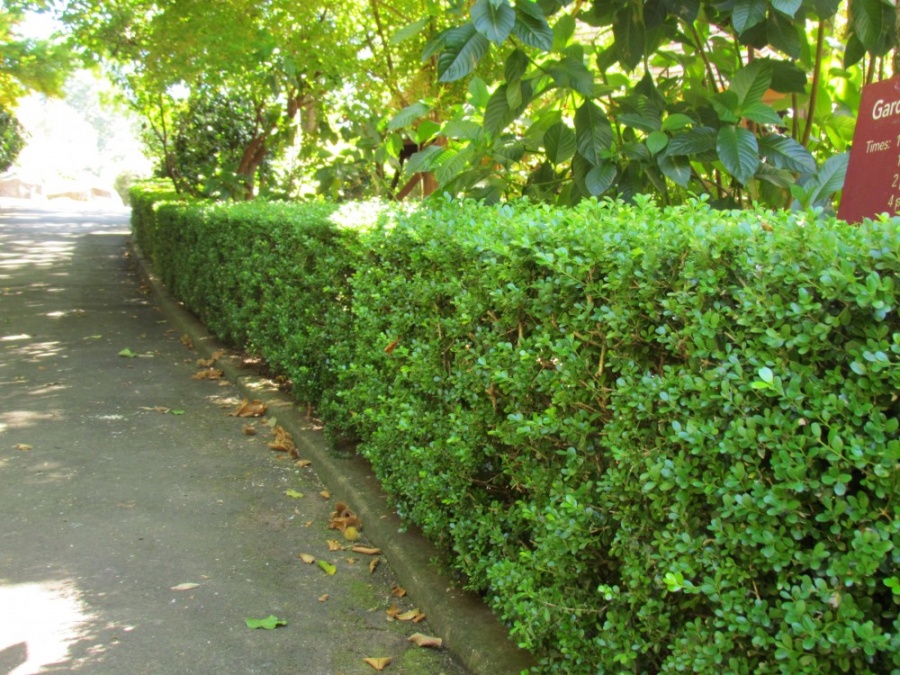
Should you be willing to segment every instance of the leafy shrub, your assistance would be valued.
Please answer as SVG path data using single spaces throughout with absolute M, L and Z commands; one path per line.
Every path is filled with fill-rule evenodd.
M 700 201 L 665 210 L 639 199 L 635 205 L 592 202 L 567 211 L 516 203 L 493 208 L 458 202 L 410 212 L 391 211 L 372 228 L 337 226 L 327 206 L 160 207 L 154 236 L 166 239 L 167 282 L 214 328 L 232 340 L 249 342 L 302 382 L 305 395 L 323 392 L 329 422 L 354 435 L 400 512 L 452 555 L 452 565 L 508 620 L 517 639 L 540 656 L 547 672 L 889 672 L 900 667 L 898 486 L 900 347 L 896 277 L 900 264 L 900 219 L 868 222 L 857 228 L 796 213 L 713 211 Z

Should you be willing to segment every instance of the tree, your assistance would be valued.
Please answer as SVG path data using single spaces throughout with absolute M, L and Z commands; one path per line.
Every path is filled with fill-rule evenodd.
M 15 161 L 21 151 L 24 147 L 26 142 L 24 130 L 14 115 L 4 108 L 0 107 L 0 172 L 6 171 Z
M 458 24 L 438 34 L 423 55 L 436 58 L 440 82 L 469 81 L 470 98 L 440 130 L 447 147 L 426 149 L 413 158 L 414 168 L 434 170 L 444 190 L 492 199 L 523 193 L 538 199 L 571 204 L 586 196 L 612 195 L 627 199 L 639 192 L 652 192 L 664 203 L 680 201 L 691 193 L 711 193 L 716 204 L 735 207 L 757 200 L 773 206 L 786 206 L 792 199 L 804 205 L 826 204 L 831 194 L 822 188 L 846 167 L 845 159 L 827 159 L 845 148 L 852 135 L 852 108 L 861 84 L 884 72 L 885 56 L 896 41 L 894 4 L 877 0 L 851 0 L 843 12 L 839 0 L 742 0 L 726 3 L 703 0 L 629 0 L 620 3 L 559 0 L 477 0 Z M 480 77 L 479 64 L 495 51 L 506 61 L 500 81 Z M 847 47 L 826 38 L 842 25 Z M 402 127 L 406 110 L 394 119 Z M 427 101 L 418 110 L 427 114 Z

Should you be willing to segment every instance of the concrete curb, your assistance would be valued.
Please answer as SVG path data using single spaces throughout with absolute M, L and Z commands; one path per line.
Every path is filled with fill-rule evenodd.
M 253 372 L 241 367 L 240 359 L 232 354 L 218 359 L 217 365 L 246 398 L 263 400 L 274 410 L 279 424 L 290 432 L 303 458 L 311 460 L 313 469 L 335 497 L 347 503 L 362 520 L 366 537 L 382 550 L 388 563 L 449 650 L 475 675 L 498 675 L 520 673 L 536 664 L 533 656 L 520 648 L 510 639 L 508 631 L 477 595 L 458 589 L 430 563 L 439 553 L 416 529 L 406 527 L 390 506 L 367 462 L 359 457 L 341 458 L 331 449 L 322 432 L 307 416 L 298 411 L 293 399 Z M 131 247 L 141 275 L 151 288 L 166 315 L 178 329 L 192 338 L 196 350 L 207 358 L 215 351 L 231 352 L 209 334 L 205 326 L 172 297 L 132 242 Z

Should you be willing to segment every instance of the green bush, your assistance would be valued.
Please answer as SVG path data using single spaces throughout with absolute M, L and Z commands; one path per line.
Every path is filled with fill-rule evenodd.
M 286 372 L 308 378 L 300 391 L 324 395 L 323 411 L 332 425 L 354 435 L 401 514 L 445 549 L 469 586 L 484 593 L 522 644 L 538 653 L 547 672 L 886 672 L 900 668 L 898 469 L 900 465 L 900 324 L 895 280 L 900 264 L 900 219 L 864 223 L 860 228 L 794 213 L 712 211 L 702 201 L 666 210 L 640 200 L 637 204 L 587 203 L 568 211 L 517 203 L 493 208 L 455 202 L 408 212 L 390 211 L 373 228 L 337 226 L 326 206 L 160 207 L 154 228 L 174 274 L 163 277 L 209 324 L 231 340 L 249 342 Z

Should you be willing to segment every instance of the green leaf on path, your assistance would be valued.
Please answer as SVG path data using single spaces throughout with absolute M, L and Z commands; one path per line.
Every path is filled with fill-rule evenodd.
M 278 627 L 288 625 L 286 620 L 279 619 L 274 615 L 269 615 L 268 617 L 261 619 L 257 619 L 245 618 L 245 622 L 249 629 L 261 629 L 272 630 Z
M 186 411 L 182 410 L 171 410 L 170 409 L 169 414 L 174 415 L 184 415 Z
M 293 489 L 285 490 L 285 495 L 292 498 L 299 499 L 304 497 L 304 494 Z
M 126 348 L 121 350 L 118 354 L 118 356 L 128 358 L 137 358 L 137 354 L 136 354 L 128 348 Z
M 323 560 L 318 560 L 317 564 L 327 575 L 331 576 L 335 574 L 337 570 L 335 566 Z

